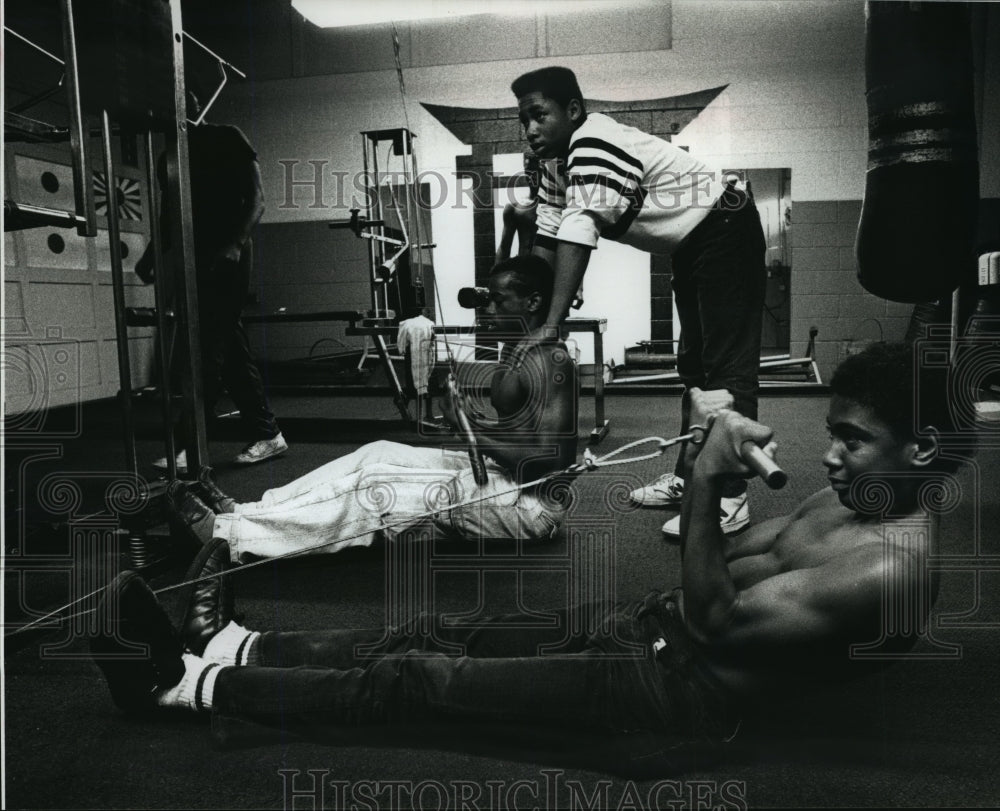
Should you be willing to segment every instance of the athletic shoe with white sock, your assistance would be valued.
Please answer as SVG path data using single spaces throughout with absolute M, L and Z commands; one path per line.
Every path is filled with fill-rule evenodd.
M 222 666 L 220 663 L 208 661 L 191 653 L 184 653 L 182 657 L 184 666 L 184 674 L 179 682 L 173 687 L 157 692 L 155 696 L 156 705 L 162 707 L 178 707 L 198 711 L 206 711 L 212 708 L 215 681 Z
M 177 473 L 188 473 L 186 451 L 182 449 L 175 458 L 176 469 Z M 152 466 L 161 470 L 167 470 L 168 466 L 168 462 L 166 457 L 162 457 L 152 462 Z
M 683 498 L 684 479 L 673 473 L 668 473 L 661 476 L 647 486 L 632 491 L 630 497 L 633 502 L 645 507 L 679 507 Z
M 182 601 L 187 607 L 180 626 L 182 638 L 188 651 L 202 657 L 208 643 L 233 619 L 242 619 L 235 616 L 235 597 L 230 578 L 227 573 L 231 566 L 228 542 L 220 538 L 214 538 L 203 547 L 192 562 L 184 578 L 186 585 Z
M 231 621 L 210 640 L 204 650 L 203 659 L 226 666 L 246 666 L 249 662 L 249 657 L 253 643 L 262 635 L 258 632 L 251 631 L 235 622 Z
M 748 500 L 747 494 L 743 492 L 740 496 L 729 498 L 722 498 L 720 504 L 720 527 L 725 535 L 738 531 L 747 525 L 750 521 Z M 679 514 L 663 525 L 662 530 L 667 536 L 680 538 L 680 518 Z
M 104 674 L 115 704 L 126 712 L 143 713 L 156 707 L 155 696 L 179 684 L 184 677 L 185 666 L 182 660 L 183 644 L 155 595 L 139 574 L 133 571 L 123 571 L 104 590 L 97 608 L 99 621 L 95 624 L 97 631 L 90 639 L 90 649 L 95 662 Z
M 244 465 L 258 463 L 279 455 L 288 450 L 288 445 L 280 432 L 275 438 L 259 440 L 248 445 L 234 458 L 234 463 Z

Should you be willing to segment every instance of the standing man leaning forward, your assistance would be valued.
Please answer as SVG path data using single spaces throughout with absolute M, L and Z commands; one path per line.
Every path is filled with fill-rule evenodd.
M 722 172 L 670 143 L 597 113 L 588 113 L 574 73 L 565 67 L 547 67 L 522 75 L 511 86 L 518 101 L 520 119 L 530 146 L 543 162 L 537 212 L 537 233 L 532 252 L 550 261 L 556 273 L 553 300 L 544 330 L 551 334 L 566 316 L 600 237 L 628 244 L 650 253 L 672 256 L 674 300 L 679 314 L 681 334 L 678 349 L 678 372 L 685 387 L 680 434 L 688 432 L 691 389 L 726 390 L 733 396 L 735 410 L 752 419 L 757 418 L 761 323 L 766 274 L 764 263 L 765 242 L 756 208 L 740 182 L 724 182 Z M 681 451 L 674 472 L 633 493 L 633 499 L 646 506 L 680 506 L 686 474 Z M 734 532 L 750 522 L 745 481 L 733 478 L 724 484 L 719 523 L 724 532 Z M 663 525 L 665 534 L 680 535 L 680 516 Z

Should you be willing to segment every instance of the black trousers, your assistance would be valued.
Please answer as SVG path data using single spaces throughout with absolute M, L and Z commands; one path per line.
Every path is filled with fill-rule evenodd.
M 745 192 L 731 187 L 722 196 L 703 221 L 692 231 L 673 255 L 673 290 L 681 328 L 678 350 L 678 373 L 687 390 L 696 387 L 706 390 L 726 389 L 733 395 L 735 410 L 752 419 L 757 419 L 762 318 L 766 281 L 764 256 L 766 244 L 757 209 Z M 682 404 L 682 422 L 680 433 L 687 433 L 689 424 L 689 402 L 686 395 Z M 725 488 L 724 495 L 733 496 L 745 491 L 745 482 L 739 479 Z M 676 473 L 684 477 L 683 450 L 678 457 Z
M 204 407 L 207 421 L 211 421 L 217 403 L 225 389 L 238 408 L 248 438 L 254 441 L 278 436 L 279 428 L 267 400 L 262 376 L 253 358 L 246 333 L 241 320 L 241 314 L 249 289 L 252 260 L 252 245 L 249 240 L 244 247 L 239 262 L 215 261 L 214 257 L 196 256 Z
M 250 651 L 258 666 L 223 668 L 215 682 L 213 730 L 221 741 L 231 740 L 233 731 L 248 723 L 321 737 L 324 729 L 348 726 L 400 724 L 434 721 L 505 723 L 564 730 L 587 729 L 611 732 L 656 731 L 680 741 L 714 740 L 732 732 L 733 708 L 723 689 L 704 671 L 672 597 L 658 591 L 637 602 L 610 604 L 596 603 L 552 612 L 553 622 L 539 624 L 537 615 L 503 615 L 462 627 L 449 627 L 432 615 L 422 614 L 408 628 L 264 633 Z

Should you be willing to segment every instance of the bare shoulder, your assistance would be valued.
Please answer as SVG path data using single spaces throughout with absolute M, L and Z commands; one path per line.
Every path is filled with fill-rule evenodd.
M 727 547 L 727 561 L 732 562 L 739 559 L 766 554 L 776 554 L 787 550 L 789 546 L 797 546 L 799 538 L 808 538 L 815 534 L 815 528 L 811 526 L 827 502 L 821 491 L 806 498 L 793 512 L 761 521 L 751 526 L 743 533 L 732 538 Z M 774 562 L 779 565 L 784 565 L 779 557 Z
M 839 503 L 837 496 L 831 488 L 827 487 L 820 490 L 805 498 L 791 516 L 793 518 L 799 518 L 830 507 Z
M 514 348 L 511 357 L 511 365 L 513 369 L 519 369 L 529 364 L 534 365 L 540 364 L 547 368 L 570 368 L 574 366 L 572 358 L 566 345 L 561 341 L 523 341 Z
M 816 560 L 815 577 L 832 585 L 838 584 L 848 591 L 856 593 L 868 592 L 871 596 L 880 596 L 886 588 L 897 591 L 921 586 L 927 572 L 927 557 L 931 550 L 932 539 L 930 532 L 915 531 L 911 525 L 901 532 L 895 532 L 891 523 L 858 521 L 845 523 L 829 530 L 821 540 L 826 553 Z

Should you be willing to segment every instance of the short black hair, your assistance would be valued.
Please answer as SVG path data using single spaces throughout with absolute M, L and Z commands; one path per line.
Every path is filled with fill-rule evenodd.
M 526 254 L 509 258 L 494 265 L 490 272 L 490 276 L 506 273 L 510 274 L 509 284 L 523 297 L 537 292 L 542 298 L 542 306 L 547 307 L 551 302 L 554 278 L 554 273 L 550 264 L 543 258 L 530 254 Z
M 924 368 L 916 363 L 914 345 L 902 342 L 877 342 L 855 355 L 851 355 L 838 365 L 830 382 L 831 393 L 852 400 L 871 409 L 876 416 L 890 427 L 894 436 L 901 441 L 910 441 L 924 434 L 927 427 L 932 427 L 942 434 L 952 434 L 955 425 L 946 377 L 948 371 L 933 367 Z M 936 467 L 949 467 L 946 461 Z
M 585 116 L 586 112 L 585 102 L 576 77 L 572 70 L 566 67 L 553 66 L 538 69 L 521 75 L 511 84 L 511 90 L 518 99 L 531 92 L 539 92 L 544 96 L 555 101 L 565 108 L 574 99 L 578 100 Z

